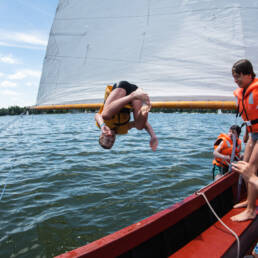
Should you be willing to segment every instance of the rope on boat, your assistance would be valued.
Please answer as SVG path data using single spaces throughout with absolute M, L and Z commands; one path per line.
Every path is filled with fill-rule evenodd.
M 234 161 L 236 148 L 236 136 L 233 134 L 232 133 L 233 147 L 231 155 L 230 164 L 228 169 L 230 173 L 231 171 L 232 173 L 232 162 Z
M 237 242 L 237 258 L 240 258 L 240 243 L 238 235 L 223 222 L 216 213 L 209 202 L 209 201 L 206 196 L 204 192 L 196 192 L 197 195 L 202 195 L 210 209 L 214 215 L 223 226 L 236 238 Z
M 238 160 L 240 160 L 236 155 L 235 157 L 236 141 L 236 137 L 233 133 L 232 137 L 233 135 L 233 149 L 231 154 L 231 158 L 228 171 L 231 172 L 232 172 L 232 164 L 235 158 Z M 240 195 L 242 182 L 242 177 L 243 176 L 239 175 L 238 184 L 237 191 L 237 195 L 236 202 L 238 203 L 240 199 Z

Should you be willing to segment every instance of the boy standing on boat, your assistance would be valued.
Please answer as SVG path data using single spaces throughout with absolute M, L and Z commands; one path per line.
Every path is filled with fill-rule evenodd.
M 219 178 L 228 171 L 232 153 L 232 151 L 234 151 L 234 155 L 233 159 L 235 160 L 235 159 L 239 160 L 240 156 L 239 156 L 241 149 L 241 141 L 239 138 L 239 136 L 241 132 L 241 128 L 236 125 L 232 125 L 234 126 L 231 126 L 228 134 L 220 134 L 214 144 L 214 149 L 213 156 L 214 154 L 213 167 L 213 179 L 217 180 Z M 236 141 L 236 145 L 234 148 L 233 143 L 233 137 L 235 137 Z
M 149 96 L 135 85 L 130 83 L 126 81 L 122 81 L 112 86 L 107 86 L 104 99 L 104 104 L 101 108 L 99 112 L 95 115 L 95 119 L 97 124 L 101 131 L 101 134 L 99 139 L 99 143 L 103 148 L 107 149 L 111 149 L 114 143 L 116 138 L 116 134 L 127 134 L 128 130 L 135 128 L 139 130 L 145 129 L 149 134 L 151 138 L 150 141 L 150 146 L 153 151 L 155 151 L 158 144 L 158 140 L 151 126 L 148 122 L 148 113 L 151 107 L 150 102 Z M 134 121 L 130 121 L 130 110 L 133 110 Z
M 233 77 L 235 82 L 239 87 L 234 93 L 238 100 L 238 111 L 247 125 L 248 132 L 251 134 L 246 145 L 244 156 L 244 161 L 248 163 L 248 168 L 251 174 L 257 174 L 258 168 L 258 80 L 255 76 L 251 62 L 245 59 L 243 59 L 238 61 L 233 65 L 232 72 Z M 238 204 L 234 206 L 234 208 L 247 207 L 244 211 L 239 214 L 232 217 L 231 219 L 234 221 L 243 221 L 256 218 L 256 200 L 258 192 L 252 184 L 245 182 L 248 186 L 248 192 L 247 201 Z

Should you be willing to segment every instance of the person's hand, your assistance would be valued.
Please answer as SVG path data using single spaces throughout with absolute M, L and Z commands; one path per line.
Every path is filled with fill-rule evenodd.
M 237 172 L 243 175 L 244 176 L 249 176 L 249 175 L 248 171 L 250 170 L 249 167 L 249 163 L 248 163 L 244 161 L 240 161 L 236 163 L 232 163 L 232 170 Z
M 138 99 L 145 103 L 146 105 L 150 107 L 150 100 L 148 94 L 143 91 L 142 89 L 138 88 L 137 90 L 131 93 L 135 99 Z
M 112 135 L 111 129 L 106 125 L 105 125 L 101 127 L 101 132 L 105 135 L 107 136 Z
M 231 160 L 231 156 L 227 155 L 226 154 L 224 159 L 227 161 L 230 161 Z
M 157 137 L 151 137 L 150 142 L 150 146 L 153 151 L 156 151 L 158 145 L 158 141 Z

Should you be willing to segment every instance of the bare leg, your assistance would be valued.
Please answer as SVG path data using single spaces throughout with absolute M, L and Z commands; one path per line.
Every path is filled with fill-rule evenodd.
M 234 221 L 243 221 L 251 219 L 254 219 L 256 216 L 256 200 L 258 192 L 254 185 L 248 183 L 248 192 L 247 203 L 248 201 L 247 207 L 244 211 L 239 214 L 232 217 L 231 219 Z M 249 162 L 249 168 L 251 171 L 250 173 L 255 175 L 257 171 L 258 167 L 258 141 L 254 142 L 252 142 L 253 144 L 253 149 Z
M 142 101 L 138 100 L 133 100 L 132 104 L 133 106 L 133 116 L 134 114 L 135 127 L 139 130 L 140 130 L 144 129 L 148 118 L 148 113 L 150 108 L 148 106 L 144 106 L 142 105 Z
M 247 162 L 249 161 L 251 154 L 253 150 L 254 145 L 253 144 L 251 137 L 249 137 L 246 146 L 244 154 L 244 156 L 243 160 Z M 233 208 L 242 208 L 247 207 L 248 201 L 246 200 L 244 201 L 239 203 L 233 206 Z M 248 184 L 245 179 L 246 189 L 248 189 Z
M 253 187 L 257 188 L 255 189 L 258 190 L 258 177 L 254 175 L 251 175 L 249 179 L 249 182 L 255 186 Z
M 122 109 L 125 105 L 130 103 L 134 101 L 137 101 L 141 103 L 144 101 L 148 103 L 150 106 L 148 94 L 144 93 L 141 89 L 138 89 L 130 94 L 126 96 L 126 91 L 122 88 L 116 88 L 116 89 L 112 91 L 106 101 L 103 109 L 102 114 L 103 119 L 107 120 L 110 119 Z
M 102 113 L 103 118 L 106 119 L 110 119 L 116 114 L 128 103 L 129 103 L 128 96 L 126 96 L 126 92 L 125 90 L 121 88 L 118 88 L 113 91 L 110 94 L 105 103 Z

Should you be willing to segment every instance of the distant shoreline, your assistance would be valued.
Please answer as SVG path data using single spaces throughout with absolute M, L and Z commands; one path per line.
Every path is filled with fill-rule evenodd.
M 86 109 L 61 109 L 41 110 L 31 109 L 28 107 L 10 106 L 12 107 L 4 108 L 0 108 L 0 116 L 13 115 L 26 115 L 35 114 L 33 115 L 42 114 L 56 114 L 75 113 L 94 113 L 98 111 L 98 108 Z M 177 108 L 172 109 L 170 108 L 156 108 L 151 110 L 151 112 L 155 113 L 159 112 L 168 113 L 182 112 L 193 113 L 218 113 L 218 112 L 218 110 L 210 109 L 187 109 L 181 108 L 183 109 Z M 222 110 L 218 109 L 220 110 L 219 112 L 222 113 L 235 113 L 235 111 L 233 110 Z

